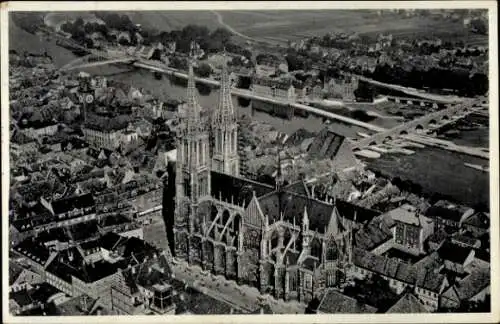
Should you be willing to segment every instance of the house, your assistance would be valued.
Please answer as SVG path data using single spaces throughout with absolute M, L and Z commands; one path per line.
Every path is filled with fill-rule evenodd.
M 68 197 L 64 197 L 60 199 L 54 199 L 52 200 L 41 197 L 40 204 L 46 208 L 54 218 L 53 224 L 47 224 L 47 230 L 50 226 L 54 227 L 59 223 L 64 226 L 90 220 L 95 218 L 95 203 L 92 194 L 89 193 L 85 194 L 75 194 Z
M 463 246 L 461 247 L 471 248 L 475 250 L 481 248 L 481 240 L 472 236 L 470 232 L 464 232 L 462 233 L 457 233 L 451 237 L 451 242 L 458 245 Z
M 328 127 L 324 127 L 314 139 L 309 147 L 307 152 L 309 156 L 314 159 L 330 159 L 335 167 L 332 171 L 339 172 L 343 170 L 357 165 L 358 163 L 352 151 L 352 147 L 345 137 L 332 131 Z
M 490 226 L 490 214 L 483 212 L 478 212 L 466 217 L 465 217 L 461 224 L 461 227 L 468 231 L 470 231 L 475 237 L 479 237 L 489 230 Z
M 441 246 L 437 251 L 439 257 L 445 261 L 445 268 L 456 273 L 461 274 L 465 272 L 465 268 L 473 261 L 475 256 L 475 252 L 472 248 L 450 242 L 444 242 Z
M 163 261 L 159 263 L 155 261 L 146 263 L 132 267 L 126 271 L 122 272 L 120 278 L 115 285 L 111 286 L 112 304 L 112 309 L 119 314 L 134 314 L 143 313 L 147 310 L 160 315 L 171 314 L 175 314 L 176 307 L 174 301 L 175 294 L 172 287 L 169 283 L 171 276 L 171 270 L 166 268 L 162 268 L 162 264 L 168 264 L 163 253 L 160 257 Z
M 41 308 L 45 308 L 49 304 L 49 300 L 53 298 L 60 291 L 46 283 L 40 283 L 31 288 L 9 293 L 9 307 L 12 314 L 19 315 L 28 315 L 30 311 L 33 311 Z
M 296 98 L 295 89 L 291 80 L 279 79 L 272 78 L 265 76 L 256 76 L 253 78 L 252 87 L 251 85 L 252 90 L 256 95 L 275 98 L 280 100 L 295 101 Z
M 43 282 L 42 278 L 39 274 L 29 267 L 25 267 L 20 265 L 15 262 L 9 261 L 9 291 L 14 292 L 23 290 L 30 289 L 35 285 Z
M 120 144 L 122 137 L 121 138 L 122 131 L 125 131 L 126 126 L 122 126 L 102 128 L 98 126 L 86 124 L 82 129 L 86 141 L 92 146 L 99 148 L 105 148 L 109 150 L 113 150 L 117 149 Z
M 85 294 L 84 294 L 69 299 L 62 303 L 57 305 L 57 309 L 60 315 L 69 315 L 73 316 L 78 315 L 94 315 L 98 316 L 103 315 L 111 315 L 109 311 L 101 305 L 99 298 L 95 299 Z
M 440 296 L 449 285 L 449 283 L 446 276 L 442 274 L 437 273 L 431 270 L 429 271 L 418 271 L 415 286 L 415 292 L 419 299 L 430 312 L 433 312 L 437 310 L 439 306 L 439 300 Z
M 417 255 L 425 253 L 424 243 L 429 236 L 434 233 L 434 225 L 433 220 L 424 216 L 414 207 L 408 204 L 405 204 L 387 213 L 394 221 L 396 225 L 393 229 L 394 247 L 415 255 Z
M 321 299 L 320 303 L 317 309 L 317 314 L 326 314 L 339 313 L 343 314 L 347 313 L 351 314 L 368 313 L 376 313 L 377 308 L 360 302 L 354 298 L 345 295 L 337 291 L 332 289 L 328 289 L 324 294 Z
M 402 295 L 400 299 L 392 306 L 389 309 L 386 313 L 400 314 L 403 313 L 429 313 L 429 311 L 419 299 L 416 295 L 411 292 L 407 292 Z
M 393 244 L 392 240 L 393 238 L 392 232 L 389 228 L 384 228 L 381 222 L 376 222 L 372 221 L 366 226 L 357 231 L 354 236 L 354 241 L 356 246 L 364 250 L 369 251 L 375 254 L 380 255 L 384 253 L 391 248 Z
M 94 257 L 89 261 L 85 261 L 86 254 L 79 246 L 70 248 L 59 252 L 57 256 L 46 266 L 45 271 L 46 281 L 53 286 L 59 289 L 70 296 L 76 296 L 85 294 L 95 299 L 99 299 L 103 306 L 110 309 L 112 304 L 111 286 L 117 282 L 125 269 L 130 266 L 141 265 L 149 259 L 155 259 L 158 251 L 150 245 L 146 243 L 142 240 L 134 237 L 124 237 L 114 233 L 107 233 L 98 238 L 100 249 L 100 257 Z
M 443 229 L 439 229 L 439 230 L 430 235 L 427 239 L 427 245 L 429 252 L 431 252 L 435 251 L 440 247 L 442 243 L 448 239 L 450 235 Z
M 457 205 L 445 200 L 440 200 L 435 204 L 427 209 L 424 215 L 434 219 L 436 228 L 445 228 L 443 227 L 459 228 L 462 221 L 466 219 L 474 213 L 473 209 L 468 207 L 462 206 Z
M 42 242 L 36 241 L 32 238 L 29 238 L 16 245 L 11 249 L 14 255 L 24 257 L 29 265 L 37 272 L 40 273 L 42 272 L 47 263 L 53 259 L 54 255 Z
M 490 292 L 490 267 L 485 269 L 480 269 L 473 272 L 447 289 L 441 297 L 441 306 L 445 308 L 456 308 L 460 307 L 461 303 L 467 301 L 483 301 Z
M 27 136 L 34 139 L 40 138 L 44 136 L 53 136 L 57 132 L 58 128 L 58 122 L 54 120 L 40 120 L 32 120 L 28 121 L 24 120 L 19 124 L 19 129 Z

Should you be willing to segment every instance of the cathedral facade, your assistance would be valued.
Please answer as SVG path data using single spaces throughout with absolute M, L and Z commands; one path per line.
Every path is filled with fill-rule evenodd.
M 259 289 L 262 294 L 268 293 L 278 298 L 308 302 L 325 287 L 337 285 L 342 276 L 343 265 L 348 263 L 352 253 L 352 229 L 376 216 L 377 212 L 359 207 L 346 202 L 331 199 L 317 200 L 303 181 L 284 186 L 279 171 L 275 187 L 239 177 L 238 136 L 237 115 L 233 107 L 227 67 L 223 66 L 219 102 L 210 117 L 206 115 L 197 100 L 193 69 L 190 63 L 186 103 L 180 109 L 182 113 L 177 135 L 177 157 L 174 176 L 168 179 L 175 178 L 175 197 L 167 197 L 175 201 L 173 228 L 174 246 L 172 250 L 176 257 L 213 273 Z

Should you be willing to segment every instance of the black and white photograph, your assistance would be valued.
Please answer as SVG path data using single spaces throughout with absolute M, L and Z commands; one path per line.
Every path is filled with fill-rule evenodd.
M 220 322 L 243 315 L 295 315 L 307 322 L 324 315 L 361 314 L 367 320 L 407 314 L 405 321 L 418 321 L 428 315 L 431 322 L 453 320 L 444 314 L 457 313 L 498 322 L 498 221 L 498 90 L 497 61 L 497 19 L 495 2 L 441 3 L 421 1 L 397 6 L 376 2 L 323 3 L 324 9 L 307 2 L 256 5 L 249 2 L 176 3 L 115 3 L 116 7 L 75 1 L 64 5 L 8 2 L 2 9 L 2 153 L 3 303 L 5 322 L 36 322 L 38 317 L 61 322 L 74 316 L 120 320 L 126 316 L 173 316 L 168 321 L 188 315 L 222 315 Z M 193 322 L 206 321 L 195 316 Z

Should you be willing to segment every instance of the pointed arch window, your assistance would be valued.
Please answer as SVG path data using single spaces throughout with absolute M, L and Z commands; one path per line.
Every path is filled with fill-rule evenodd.
M 312 243 L 311 246 L 311 255 L 321 260 L 322 250 L 322 248 L 320 240 L 317 238 L 315 238 Z

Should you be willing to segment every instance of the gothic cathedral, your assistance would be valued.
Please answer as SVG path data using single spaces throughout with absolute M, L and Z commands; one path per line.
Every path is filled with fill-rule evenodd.
M 233 107 L 228 72 L 225 62 L 222 71 L 219 101 L 213 114 L 206 114 L 197 101 L 194 72 L 190 61 L 186 102 L 179 109 L 180 121 L 177 134 L 177 156 L 175 170 L 175 197 L 166 197 L 175 200 L 173 229 L 174 253 L 176 257 L 213 273 L 257 288 L 263 293 L 272 293 L 276 298 L 295 299 L 306 302 L 323 288 L 338 284 L 347 259 L 348 266 L 352 258 L 352 240 L 346 240 L 353 228 L 375 216 L 375 212 L 345 202 L 316 199 L 303 181 L 284 186 L 278 178 L 276 187 L 239 177 L 238 134 L 237 115 Z

